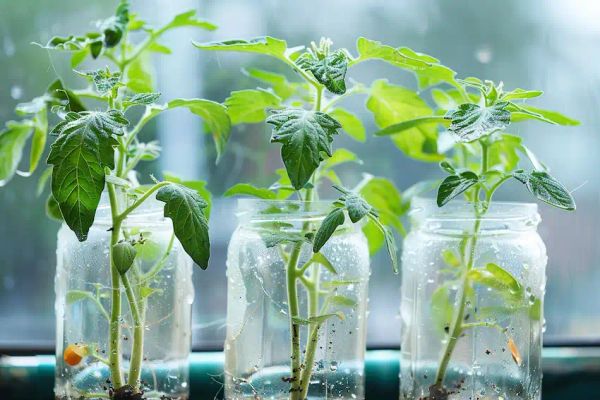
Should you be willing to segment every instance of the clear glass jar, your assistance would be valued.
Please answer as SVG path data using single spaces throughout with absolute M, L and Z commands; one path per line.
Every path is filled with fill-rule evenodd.
M 192 280 L 193 263 L 174 236 L 171 220 L 163 217 L 163 204 L 156 201 L 147 201 L 125 220 L 120 231 L 120 239 L 135 239 L 137 254 L 133 265 L 127 274 L 139 316 L 139 325 L 132 316 L 132 307 L 122 282 L 118 291 L 121 304 L 117 335 L 120 354 L 119 361 L 123 388 L 129 384 L 140 387 L 144 397 L 129 395 L 125 389 L 119 390 L 109 366 L 109 349 L 113 294 L 109 257 L 112 225 L 110 208 L 104 197 L 87 240 L 81 243 L 64 223 L 58 234 L 57 265 L 55 284 L 56 297 L 55 304 L 57 322 L 56 339 L 56 370 L 55 393 L 56 399 L 106 398 L 111 395 L 120 399 L 189 399 L 188 358 L 191 346 L 191 306 L 194 295 Z M 130 380 L 131 367 L 136 361 L 142 363 L 138 379 Z
M 494 202 L 486 213 L 477 218 L 473 204 L 453 200 L 441 209 L 430 199 L 415 199 L 410 214 L 412 228 L 404 243 L 402 256 L 401 345 L 401 399 L 454 400 L 493 399 L 502 400 L 541 399 L 541 358 L 543 323 L 543 301 L 545 286 L 546 248 L 536 229 L 540 220 L 536 204 Z
M 227 333 L 225 344 L 225 395 L 227 399 L 364 399 L 364 357 L 366 341 L 366 319 L 368 282 L 370 273 L 368 246 L 360 227 L 349 222 L 339 227 L 320 252 L 331 266 L 327 268 L 321 263 L 306 264 L 313 257 L 312 246 L 305 238 L 315 231 L 330 210 L 331 202 L 311 202 L 248 200 L 240 200 L 238 206 L 240 222 L 228 246 L 227 268 L 228 288 Z

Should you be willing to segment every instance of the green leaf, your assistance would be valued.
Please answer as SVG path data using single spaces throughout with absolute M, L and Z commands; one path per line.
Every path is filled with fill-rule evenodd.
M 378 226 L 374 222 L 369 220 L 362 228 L 363 233 L 366 237 L 368 242 L 369 252 L 370 255 L 374 255 L 384 247 L 385 243 L 385 239 L 384 234 Z
M 140 290 L 140 297 L 143 299 L 147 298 L 151 296 L 156 293 L 162 293 L 163 291 L 162 289 L 154 288 L 146 286 L 141 286 L 139 290 Z
M 229 188 L 223 195 L 225 197 L 230 197 L 234 196 L 243 195 L 250 196 L 263 199 L 276 199 L 276 194 L 269 189 L 261 188 L 256 187 L 250 184 L 244 183 L 239 183 Z
M 243 72 L 247 75 L 262 82 L 270 85 L 274 93 L 283 100 L 286 100 L 298 92 L 303 85 L 295 82 L 289 82 L 284 75 L 268 71 L 252 68 L 248 69 L 244 69 Z
M 340 295 L 336 295 L 329 297 L 328 300 L 331 305 L 344 307 L 348 307 L 353 308 L 357 306 L 357 302 L 353 299 L 346 296 Z
M 207 21 L 196 18 L 196 10 L 191 10 L 186 12 L 179 14 L 173 18 L 174 19 L 161 29 L 161 31 L 165 31 L 171 29 L 181 27 L 195 27 L 203 29 L 210 31 L 217 29 L 217 26 Z
M 147 50 L 151 52 L 163 54 L 172 54 L 172 50 L 168 47 L 159 43 L 155 42 L 153 42 L 148 46 Z
M 86 240 L 88 231 L 94 220 L 95 214 L 105 183 L 104 167 L 114 168 L 114 147 L 118 144 L 112 135 L 123 135 L 123 129 L 128 123 L 121 112 L 114 110 L 106 112 L 94 112 L 68 113 L 65 120 L 55 127 L 53 132 L 58 133 L 59 137 L 52 145 L 48 159 L 48 163 L 53 165 L 52 182 L 52 193 L 59 205 L 62 214 L 68 226 L 73 230 L 80 241 Z
M 37 43 L 32 43 L 45 49 L 70 52 L 72 56 L 71 61 L 72 68 L 74 68 L 84 61 L 89 53 L 95 60 L 99 56 L 103 48 L 103 35 L 96 32 L 90 32 L 83 36 L 76 36 L 60 37 L 56 36 L 52 38 L 44 45 Z
M 278 39 L 268 36 L 246 40 L 238 39 L 223 41 L 219 41 L 204 43 L 193 42 L 194 46 L 203 50 L 224 51 L 246 52 L 253 53 L 263 54 L 275 57 L 280 59 L 285 58 L 285 53 L 287 49 L 287 43 L 283 40 Z
M 311 258 L 311 262 L 321 265 L 326 269 L 332 274 L 337 275 L 337 272 L 335 268 L 332 263 L 328 260 L 326 256 L 319 252 L 317 252 L 313 254 Z
M 112 246 L 112 257 L 114 265 L 121 275 L 125 275 L 132 266 L 136 256 L 137 252 L 133 245 L 129 242 L 125 241 L 124 242 L 120 242 Z
M 340 123 L 343 130 L 351 137 L 356 140 L 360 142 L 366 142 L 366 132 L 363 124 L 361 120 L 354 114 L 347 110 L 339 107 L 327 113 Z
M 357 279 L 356 280 L 348 279 L 346 280 L 334 280 L 321 282 L 321 286 L 326 289 L 336 288 L 345 286 L 349 286 L 359 284 L 361 283 L 361 280 Z
M 243 123 L 256 123 L 263 122 L 267 115 L 267 109 L 272 108 L 279 108 L 281 105 L 281 98 L 269 91 L 260 88 L 256 89 L 252 89 L 236 91 L 232 92 L 230 96 L 226 99 L 224 103 L 227 108 L 227 111 L 231 119 L 232 124 L 236 125 Z
M 526 99 L 538 97 L 542 95 L 544 91 L 530 90 L 526 90 L 518 88 L 505 93 L 501 96 L 501 100 L 506 101 L 514 100 L 519 99 Z
M 25 145 L 32 132 L 32 126 L 28 123 L 10 121 L 6 124 L 6 128 L 0 132 L 0 187 L 8 183 L 14 175 L 17 169 L 19 163 L 22 157 L 22 153 Z
M 322 163 L 322 167 L 323 171 L 329 170 L 343 164 L 353 162 L 353 163 L 362 164 L 362 162 L 356 154 L 344 148 L 340 148 L 335 150 L 331 157 L 327 158 Z
M 455 253 L 451 250 L 449 249 L 445 249 L 447 250 L 442 251 L 442 258 L 447 265 L 453 267 L 459 267 L 461 263 L 459 259 Z
M 231 123 L 226 107 L 219 103 L 208 100 L 200 99 L 176 99 L 169 102 L 165 107 L 171 109 L 179 107 L 184 107 L 194 114 L 200 116 L 204 121 L 208 129 L 211 133 L 214 141 L 217 153 L 217 160 L 219 160 L 223 153 L 230 135 L 231 127 Z
M 535 321 L 540 321 L 542 318 L 543 309 L 541 300 L 540 298 L 536 298 L 533 300 L 533 304 L 531 304 L 529 312 L 529 318 Z
M 521 295 L 523 291 L 521 284 L 515 279 L 513 275 L 498 265 L 494 263 L 488 263 L 486 266 L 486 270 L 492 274 L 496 279 L 512 291 L 513 293 Z
M 468 277 L 472 282 L 486 286 L 495 290 L 509 301 L 512 303 L 520 303 L 524 301 L 523 289 L 519 282 L 515 279 L 513 275 L 501 267 L 492 263 L 488 263 L 485 268 L 480 268 L 469 270 Z
M 38 182 L 36 186 L 36 196 L 40 197 L 42 193 L 43 193 L 52 174 L 52 166 L 49 167 L 48 166 L 40 176 Z
M 67 305 L 70 305 L 83 300 L 88 299 L 93 300 L 91 301 L 96 301 L 95 297 L 92 292 L 81 290 L 69 290 L 66 294 L 66 301 Z
M 431 91 L 431 95 L 434 101 L 438 107 L 442 110 L 452 110 L 457 108 L 465 101 L 465 97 L 471 100 L 470 102 L 477 104 L 480 98 L 480 94 L 474 93 L 462 93 L 456 89 L 449 89 L 443 90 L 439 88 L 433 88 Z
M 323 323 L 332 317 L 336 317 L 340 320 L 345 320 L 345 315 L 341 312 L 337 312 L 335 313 L 325 314 L 312 317 L 305 319 L 294 317 L 292 319 L 295 324 L 304 325 L 319 324 L 319 325 Z
M 148 54 L 144 52 L 134 59 L 128 66 L 126 74 L 126 86 L 132 91 L 136 93 L 149 93 L 154 92 L 154 71 L 151 58 Z
M 359 37 L 356 46 L 357 46 L 358 58 L 354 60 L 352 64 L 372 59 L 379 59 L 387 62 L 395 66 L 412 70 L 419 69 L 424 69 L 430 66 L 431 63 L 422 60 L 410 58 L 401 48 L 394 48 L 391 46 L 382 44 L 381 42 L 368 39 L 364 37 Z
M 406 47 L 395 48 L 385 45 L 380 42 L 361 37 L 357 41 L 358 58 L 350 62 L 353 64 L 371 59 L 380 59 L 393 65 L 400 68 L 412 71 L 416 74 L 420 88 L 423 89 L 444 82 L 458 87 L 458 85 L 454 78 L 456 74 L 453 70 L 440 64 L 437 59 L 428 55 L 416 52 Z
M 173 174 L 167 172 L 163 172 L 164 180 L 182 185 L 194 191 L 205 201 L 207 205 L 203 212 L 207 218 L 211 216 L 212 202 L 212 195 L 210 191 L 206 188 L 207 182 L 199 180 L 184 180 L 178 177 Z
M 313 252 L 318 253 L 325 244 L 334 233 L 338 226 L 343 225 L 345 221 L 345 216 L 343 208 L 334 208 L 325 218 L 322 222 L 315 236 L 313 246 Z
M 61 80 L 57 79 L 47 88 L 47 94 L 51 97 L 47 100 L 49 105 L 64 105 L 67 110 L 73 112 L 81 112 L 86 110 L 85 106 L 78 96 L 72 91 L 66 88 Z
M 131 145 L 130 150 L 133 153 L 137 156 L 141 157 L 140 159 L 144 161 L 151 161 L 155 160 L 159 157 L 163 147 L 159 146 L 159 141 L 150 141 L 152 142 L 145 143 L 139 142 Z
M 566 126 L 575 126 L 580 125 L 579 121 L 566 116 L 558 112 L 521 104 L 517 105 L 511 102 L 511 106 L 515 107 L 515 109 L 511 109 L 511 122 L 519 122 L 532 119 L 539 120 L 544 122 Z
M 135 244 L 135 249 L 137 252 L 137 257 L 141 260 L 150 262 L 158 260 L 161 255 L 161 247 L 159 243 L 144 236 L 144 240 Z
M 60 210 L 60 208 L 57 202 L 54 198 L 50 192 L 46 200 L 45 207 L 45 209 L 46 213 L 49 218 L 59 221 L 63 221 L 64 219 Z
M 553 177 L 545 171 L 533 171 L 529 172 L 515 171 L 512 176 L 525 185 L 530 192 L 540 200 L 548 204 L 561 209 L 572 211 L 576 209 L 575 201 L 567 189 Z
M 377 80 L 372 84 L 366 106 L 374 115 L 377 126 L 381 128 L 422 117 L 431 117 L 433 112 L 425 102 L 414 92 L 401 86 L 393 85 L 384 80 Z M 392 140 L 398 148 L 408 156 L 423 161 L 441 161 L 444 157 L 437 151 L 437 131 L 436 124 L 418 124 L 391 136 Z
M 354 193 L 350 192 L 343 196 L 344 202 L 350 219 L 353 223 L 357 223 L 369 213 L 374 211 L 369 203 L 363 199 L 361 195 Z
M 104 44 L 108 49 L 116 46 L 120 43 L 123 36 L 127 29 L 129 21 L 129 5 L 128 1 L 121 1 L 114 16 L 104 21 L 100 25 L 100 30 L 103 31 L 104 39 Z
M 292 184 L 297 191 L 303 188 L 306 184 L 323 159 L 322 152 L 332 157 L 331 144 L 333 140 L 333 136 L 341 126 L 337 121 L 325 113 L 291 108 L 281 110 L 276 110 L 267 118 L 266 122 L 274 126 L 271 141 L 283 143 L 281 155 Z
M 503 133 L 496 138 L 488 147 L 488 169 L 497 170 L 508 172 L 514 170 L 520 161 L 519 152 L 522 146 L 522 139 L 518 136 Z
M 383 231 L 385 239 L 386 244 L 386 248 L 389 256 L 392 262 L 393 271 L 397 274 L 399 270 L 398 266 L 398 262 L 397 255 L 398 249 L 394 235 L 390 229 L 382 225 L 380 227 Z
M 277 192 L 276 198 L 282 200 L 289 198 L 295 191 L 292 185 L 289 177 L 285 168 L 279 168 L 274 172 L 279 176 L 278 180 L 269 187 L 270 190 Z
M 195 191 L 188 188 L 182 185 L 172 183 L 159 189 L 156 196 L 156 199 L 165 203 L 164 216 L 170 218 L 173 223 L 174 233 L 188 255 L 192 258 L 195 263 L 203 269 L 207 268 L 210 255 L 210 244 L 208 228 L 208 222 L 203 211 L 208 205 L 206 201 Z
M 432 318 L 434 325 L 439 331 L 441 333 L 447 332 L 451 324 L 454 308 L 450 298 L 448 287 L 445 285 L 440 285 L 433 293 L 431 297 L 431 308 Z
M 81 76 L 87 77 L 93 82 L 98 92 L 103 95 L 107 93 L 120 85 L 121 85 L 120 79 L 121 75 L 120 72 L 113 73 L 107 68 L 93 71 L 85 72 L 78 72 Z
M 126 97 L 123 101 L 123 107 L 126 109 L 132 106 L 141 105 L 150 105 L 156 102 L 161 95 L 161 93 L 148 92 L 150 93 L 138 93 L 131 96 Z
M 437 199 L 437 205 L 441 207 L 448 203 L 451 200 L 464 192 L 479 182 L 479 177 L 474 173 L 470 171 L 465 171 L 457 175 L 450 175 L 442 182 L 438 190 Z
M 46 145 L 48 130 L 47 111 L 45 107 L 37 113 L 32 121 L 33 125 L 33 134 L 31 143 L 30 158 L 30 164 L 28 172 L 24 175 L 30 176 L 37 168 L 44 152 Z
M 458 109 L 452 112 L 448 113 L 447 118 L 452 120 L 449 130 L 454 133 L 460 142 L 471 142 L 496 131 L 506 128 L 511 123 L 511 113 L 507 110 L 508 102 L 500 102 L 488 107 L 482 107 L 478 105 L 469 103 L 461 104 Z
M 419 127 L 423 125 L 425 126 L 429 125 L 436 126 L 439 124 L 447 125 L 449 122 L 445 117 L 441 116 L 428 116 L 424 117 L 420 117 L 412 119 L 395 124 L 389 126 L 374 133 L 375 136 L 386 136 L 396 134 L 414 128 Z
M 348 58 L 345 52 L 340 49 L 321 58 L 317 57 L 311 52 L 305 52 L 294 62 L 302 69 L 311 72 L 318 82 L 325 86 L 332 93 L 340 95 L 346 93 L 345 77 L 348 65 Z
M 265 244 L 266 247 L 269 248 L 275 247 L 276 245 L 288 243 L 308 242 L 307 237 L 298 232 L 276 231 L 266 231 L 261 233 L 261 238 Z

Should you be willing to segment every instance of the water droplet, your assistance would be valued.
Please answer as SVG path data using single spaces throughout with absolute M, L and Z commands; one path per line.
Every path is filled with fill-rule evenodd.
M 330 364 L 330 370 L 333 372 L 337 371 L 338 367 L 338 365 L 337 361 L 332 361 Z

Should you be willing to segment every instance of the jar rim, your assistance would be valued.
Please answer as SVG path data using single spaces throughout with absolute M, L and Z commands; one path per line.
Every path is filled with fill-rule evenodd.
M 416 197 L 411 201 L 411 208 L 409 215 L 413 218 L 421 218 L 428 221 L 447 221 L 466 222 L 478 219 L 482 221 L 497 222 L 521 222 L 525 221 L 535 226 L 540 222 L 541 218 L 538 212 L 538 207 L 537 203 L 521 202 L 495 201 L 490 204 L 489 208 L 485 214 L 477 217 L 474 212 L 474 203 L 463 200 L 453 200 L 442 207 L 438 206 L 436 200 L 432 198 Z
M 236 215 L 239 220 L 268 221 L 283 219 L 322 219 L 331 211 L 333 200 L 319 200 L 309 201 L 282 199 L 263 199 L 243 198 L 237 200 L 237 206 Z
M 141 205 L 128 215 L 124 222 L 125 226 L 144 226 L 149 227 L 158 226 L 162 226 L 168 223 L 167 219 L 164 216 L 164 204 L 153 198 L 147 198 Z M 110 203 L 108 198 L 108 194 L 104 192 L 101 197 L 101 199 L 95 215 L 94 224 L 105 226 L 111 226 L 113 222 L 112 219 Z

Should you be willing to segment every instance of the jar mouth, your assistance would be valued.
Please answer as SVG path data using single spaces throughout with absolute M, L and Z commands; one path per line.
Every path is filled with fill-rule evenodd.
M 236 215 L 240 221 L 258 222 L 279 221 L 283 220 L 290 221 L 321 221 L 331 210 L 333 200 L 304 201 L 296 200 L 258 199 L 238 199 Z
M 150 227 L 159 226 L 163 226 L 169 222 L 164 216 L 164 203 L 160 202 L 154 198 L 150 197 L 131 213 L 127 217 L 124 221 L 124 225 L 129 227 L 136 226 Z M 94 221 L 94 225 L 107 226 L 112 226 L 112 213 L 107 192 L 104 192 L 101 197 Z M 121 209 L 125 208 L 123 205 Z
M 490 231 L 527 230 L 535 229 L 541 220 L 536 203 L 493 201 L 484 215 L 476 216 L 474 203 L 461 200 L 454 200 L 439 208 L 435 199 L 417 197 L 412 200 L 409 214 L 412 224 L 423 225 L 431 230 L 458 229 L 463 226 L 468 226 L 478 220 L 480 221 L 482 230 Z

